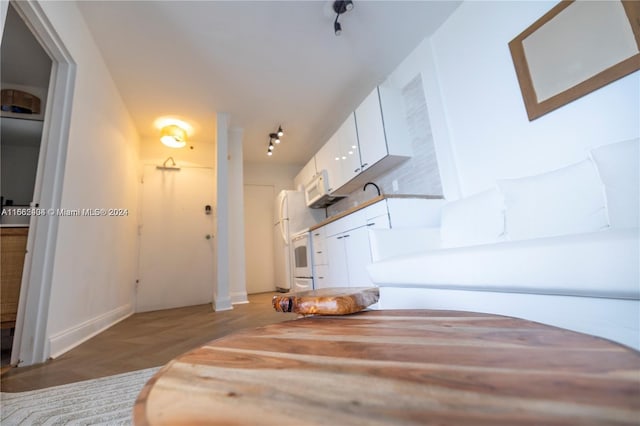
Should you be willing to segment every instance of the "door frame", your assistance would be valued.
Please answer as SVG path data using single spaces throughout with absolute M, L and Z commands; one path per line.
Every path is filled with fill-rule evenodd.
M 62 193 L 76 71 L 76 64 L 71 54 L 64 44 L 38 2 L 9 1 L 52 60 L 52 66 L 45 113 L 42 138 L 32 206 L 55 211 L 61 207 Z M 11 364 L 23 366 L 44 362 L 49 357 L 49 343 L 46 335 L 59 219 L 54 213 L 43 216 L 31 216 L 15 331 L 11 360 Z M 5 13 L 2 24 L 4 28 Z

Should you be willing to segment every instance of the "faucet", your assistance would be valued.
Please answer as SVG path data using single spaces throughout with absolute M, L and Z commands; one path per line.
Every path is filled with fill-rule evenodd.
M 380 196 L 381 194 L 380 188 L 375 183 L 371 182 L 368 182 L 364 185 L 363 190 L 364 191 L 365 191 L 367 187 L 367 186 L 372 185 L 376 188 L 377 192 L 377 195 Z

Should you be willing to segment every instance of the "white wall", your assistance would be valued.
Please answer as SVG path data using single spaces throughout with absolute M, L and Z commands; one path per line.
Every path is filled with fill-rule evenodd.
M 276 196 L 282 189 L 295 190 L 293 180 L 303 165 L 291 165 L 273 163 L 272 164 L 268 163 L 245 163 L 243 169 L 244 184 L 267 185 L 273 185 Z
M 74 2 L 41 2 L 41 7 L 77 65 L 63 191 L 61 204 L 63 208 L 125 208 L 130 212 L 127 217 L 60 217 L 57 237 L 47 329 L 51 354 L 57 355 L 130 314 L 133 307 L 132 299 L 137 266 L 137 238 L 136 234 L 138 191 L 137 180 L 139 148 L 138 136 L 125 106 L 77 7 Z
M 214 136 L 193 141 L 189 140 L 186 147 L 178 149 L 167 147 L 160 142 L 158 134 L 158 138 L 150 139 L 144 139 L 141 144 L 140 159 L 142 165 L 161 165 L 168 157 L 172 157 L 179 167 L 206 167 L 215 168 L 215 150 L 216 148 Z
M 583 159 L 591 147 L 638 137 L 640 130 L 640 73 L 636 72 L 548 114 L 532 122 L 528 121 L 507 43 L 554 6 L 556 2 L 464 2 L 431 38 L 422 42 L 394 73 L 393 78 L 408 79 L 418 73 L 422 73 L 446 198 L 467 196 L 492 186 L 497 178 L 517 177 L 552 170 Z
M 39 147 L 2 144 L 0 150 L 0 157 L 2 173 L 1 186 L 1 192 L 4 197 L 13 200 L 13 205 L 24 206 L 28 206 L 33 199 L 34 188 L 38 161 Z

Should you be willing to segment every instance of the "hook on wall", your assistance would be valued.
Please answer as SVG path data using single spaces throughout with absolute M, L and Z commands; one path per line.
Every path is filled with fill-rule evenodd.
M 162 166 L 157 166 L 156 168 L 160 170 L 174 170 L 176 171 L 181 169 L 177 166 L 175 161 L 172 156 L 170 156 L 163 162 Z M 172 164 L 168 166 L 167 164 L 170 160 Z

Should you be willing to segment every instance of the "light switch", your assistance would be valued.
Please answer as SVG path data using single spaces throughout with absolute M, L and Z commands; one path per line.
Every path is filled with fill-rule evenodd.
M 398 192 L 399 186 L 398 187 L 398 182 L 397 180 L 393 180 L 392 182 L 392 186 L 393 192 Z

